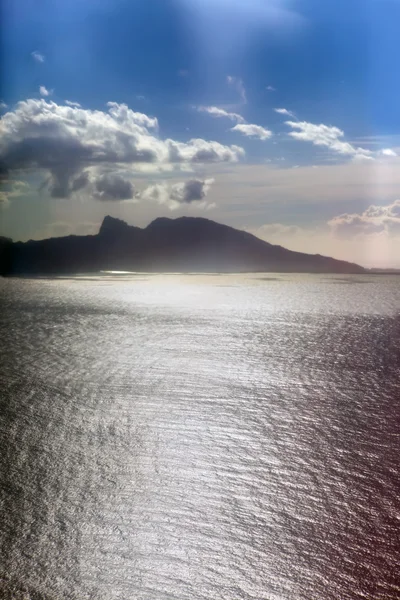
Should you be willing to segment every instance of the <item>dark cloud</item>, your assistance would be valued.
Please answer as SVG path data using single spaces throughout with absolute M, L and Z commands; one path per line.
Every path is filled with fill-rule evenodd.
M 166 205 L 172 210 L 177 209 L 181 204 L 202 203 L 198 205 L 206 208 L 210 206 L 205 200 L 214 181 L 213 179 L 202 180 L 198 179 L 191 179 L 184 182 L 180 182 L 172 185 L 165 183 L 152 185 L 145 189 L 140 195 L 142 199 L 157 202 Z
M 171 190 L 170 199 L 177 201 L 180 203 L 190 203 L 203 200 L 206 196 L 213 181 L 214 180 L 206 180 L 192 179 L 185 182 L 174 185 Z
M 135 190 L 132 182 L 116 174 L 106 174 L 95 180 L 95 191 L 93 195 L 96 199 L 104 201 L 119 201 L 133 198 Z
M 80 175 L 73 180 L 71 187 L 72 192 L 75 192 L 80 190 L 87 186 L 89 183 L 89 172 L 87 171 L 83 171 Z

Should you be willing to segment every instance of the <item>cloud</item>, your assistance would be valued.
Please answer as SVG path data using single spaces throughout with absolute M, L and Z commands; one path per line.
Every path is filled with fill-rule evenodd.
M 53 90 L 49 90 L 44 86 L 40 86 L 39 91 L 40 95 L 46 97 L 47 97 L 52 94 Z
M 238 123 L 230 131 L 239 132 L 248 137 L 254 137 L 263 140 L 269 139 L 273 135 L 271 131 L 261 126 L 254 124 L 247 124 L 244 118 L 240 114 L 231 112 L 212 106 L 206 107 L 202 106 L 197 109 L 201 112 L 206 112 L 211 115 L 218 118 L 227 118 Z
M 88 171 L 83 171 L 76 177 L 72 180 L 71 185 L 71 192 L 76 192 L 86 187 L 90 182 L 90 176 Z
M 317 252 L 325 256 L 330 256 L 340 260 L 344 260 L 362 265 L 371 268 L 400 268 L 399 258 L 400 254 L 400 236 L 390 235 L 380 232 L 339 239 L 328 229 L 324 226 L 308 227 L 300 227 L 296 230 L 285 232 L 284 225 L 279 233 L 280 224 L 276 224 L 276 234 L 271 234 L 268 226 L 258 228 L 247 231 L 271 243 L 281 245 L 292 250 L 313 254 Z
M 68 197 L 73 193 L 78 191 L 85 187 L 89 182 L 89 176 L 88 172 L 77 172 L 73 165 L 64 165 L 54 165 L 51 169 L 51 176 L 43 184 L 40 189 L 44 189 L 48 188 L 52 197 L 55 198 L 64 198 Z
M 44 63 L 45 61 L 45 56 L 37 51 L 33 51 L 32 53 L 31 51 L 31 55 L 34 60 L 39 63 Z
M 319 225 L 293 226 L 280 223 L 273 223 L 245 229 L 251 233 L 271 243 L 280 245 L 291 250 L 313 254 L 317 252 L 325 256 L 331 256 L 337 259 L 348 261 L 369 267 L 399 267 L 398 257 L 400 252 L 400 237 L 389 236 L 384 233 L 371 233 L 367 235 L 361 235 L 339 239 L 323 222 Z
M 247 104 L 247 96 L 245 88 L 242 79 L 240 78 L 228 75 L 227 78 L 227 83 L 235 88 L 239 95 L 242 104 Z
M 264 140 L 271 138 L 273 134 L 271 131 L 261 126 L 253 124 L 238 124 L 232 128 L 231 127 L 231 131 L 237 131 L 248 137 L 255 137 Z
M 101 167 L 83 171 L 76 176 L 71 176 L 71 174 L 63 169 L 58 170 L 42 185 L 42 189 L 47 187 L 50 191 L 50 195 L 55 198 L 64 198 L 85 189 L 90 196 L 96 200 L 103 201 L 117 201 L 130 200 L 134 197 L 135 189 L 131 180 L 123 177 L 119 173 L 102 172 Z
M 205 112 L 215 117 L 220 118 L 227 118 L 238 123 L 244 123 L 245 119 L 241 115 L 237 113 L 229 112 L 223 109 L 213 106 L 202 106 L 198 107 L 198 112 Z
M 143 190 L 141 194 L 140 193 L 140 198 L 144 200 L 156 201 L 160 204 L 165 204 L 169 199 L 169 188 L 167 184 L 163 183 L 164 184 L 156 184 L 149 186 Z
M 189 203 L 203 200 L 207 195 L 211 186 L 214 183 L 214 179 L 201 180 L 197 179 L 192 179 L 185 182 L 176 184 L 172 186 L 171 199 L 175 200 L 180 203 Z
M 8 206 L 9 202 L 9 197 L 7 193 L 2 191 L 0 191 L 0 209 L 5 207 Z
M 351 161 L 337 161 L 321 165 L 316 168 L 310 165 L 294 169 L 289 166 L 285 166 L 285 162 L 273 164 L 252 164 L 241 162 L 236 165 L 215 165 L 207 169 L 207 176 L 214 176 L 218 181 L 218 205 L 222 220 L 237 214 L 238 222 L 256 226 L 261 215 L 268 216 L 268 220 L 281 221 L 291 214 L 296 224 L 330 218 L 343 213 L 361 213 L 368 205 L 384 205 L 396 198 L 400 198 L 400 158 L 387 160 L 355 162 Z M 273 138 L 263 144 L 271 147 Z
M 396 152 L 394 150 L 390 149 L 382 149 L 380 153 L 384 156 L 391 157 L 396 157 L 398 156 Z
M 159 126 L 157 117 L 150 117 L 143 113 L 134 113 L 127 105 L 114 102 L 108 102 L 107 105 L 110 114 L 117 123 L 137 126 L 143 128 L 141 132 L 145 132 L 150 129 L 158 130 Z
M 390 204 L 382 206 L 371 205 L 366 210 L 359 214 L 355 213 L 351 214 L 346 213 L 335 217 L 327 223 L 336 236 L 346 238 L 362 234 L 365 235 L 380 233 L 395 234 L 400 234 L 400 200 L 397 200 Z
M 216 205 L 210 204 L 205 201 L 214 179 L 208 179 L 204 180 L 196 179 L 192 179 L 182 182 L 171 185 L 167 183 L 157 184 L 150 186 L 143 191 L 140 196 L 143 199 L 157 202 L 163 205 L 167 205 L 170 210 L 174 210 L 185 204 L 191 204 L 195 203 L 199 208 L 209 208 Z
M 275 108 L 274 111 L 279 114 L 292 117 L 295 118 L 295 117 L 294 113 L 284 108 Z
M 58 197 L 68 197 L 75 191 L 83 172 L 90 168 L 123 165 L 131 171 L 137 172 L 147 165 L 160 172 L 171 165 L 178 165 L 182 168 L 200 164 L 224 162 L 237 162 L 244 154 L 244 150 L 237 145 L 226 146 L 217 142 L 200 139 L 192 139 L 187 142 L 180 142 L 169 139 L 162 140 L 157 136 L 158 122 L 156 118 L 135 112 L 126 105 L 113 102 L 108 103 L 108 111 L 90 110 L 57 104 L 51 101 L 31 99 L 18 103 L 14 110 L 3 115 L 0 126 L 0 161 L 3 171 L 8 172 L 18 169 L 38 169 L 46 172 L 50 177 L 48 184 L 52 195 Z
M 326 147 L 339 154 L 351 156 L 354 160 L 372 160 L 372 152 L 362 148 L 358 148 L 349 143 L 342 140 L 344 136 L 344 132 L 338 128 L 321 124 L 319 125 L 303 121 L 303 122 L 286 121 L 286 125 L 295 130 L 289 133 L 291 137 L 297 140 L 311 142 L 313 145 Z
M 192 139 L 187 143 L 177 142 L 169 139 L 165 142 L 169 152 L 169 160 L 173 163 L 200 163 L 237 162 L 245 153 L 241 147 L 235 145 L 225 146 L 215 141 L 209 142 L 198 138 Z
M 78 102 L 68 101 L 70 100 L 65 100 L 65 104 L 69 106 L 74 107 L 81 108 L 81 106 Z
M 5 102 L 1 101 L 0 102 L 0 110 L 4 110 L 8 108 L 8 106 Z
M 126 179 L 119 175 L 115 174 L 106 174 L 103 175 L 95 181 L 95 191 L 93 195 L 96 199 L 104 201 L 115 201 L 128 200 L 133 198 L 135 191 L 134 186 L 130 180 Z
M 273 92 L 277 91 L 276 90 L 276 88 L 272 87 L 274 86 L 268 85 L 266 88 L 266 90 Z
M 4 189 L 0 191 L 0 208 L 4 208 L 8 206 L 11 198 L 16 197 L 23 195 L 26 190 L 29 186 L 25 182 L 17 180 L 11 180 L 4 183 L 9 189 Z

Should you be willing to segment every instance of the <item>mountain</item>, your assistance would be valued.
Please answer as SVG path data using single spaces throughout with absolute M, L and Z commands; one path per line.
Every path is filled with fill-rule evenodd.
M 108 216 L 103 219 L 98 235 L 57 237 L 38 241 L 14 242 L 7 238 L 0 238 L 0 275 L 47 275 L 97 272 L 102 270 L 170 272 L 300 272 L 323 273 L 364 273 L 364 269 L 358 265 L 319 255 L 312 255 L 291 251 L 279 246 L 268 243 L 246 232 L 203 218 L 182 217 L 177 219 L 157 218 L 144 229 L 128 225 L 124 221 Z

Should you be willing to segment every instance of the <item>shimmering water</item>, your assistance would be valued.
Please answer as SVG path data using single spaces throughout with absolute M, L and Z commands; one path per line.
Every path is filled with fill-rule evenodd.
M 148 276 L 144 275 L 53 280 L 0 280 L 1 397 L 1 571 L 3 597 L 118 600 L 300 600 L 400 599 L 400 278 L 373 276 L 341 277 L 252 275 L 244 276 Z M 12 597 L 10 588 L 21 590 Z

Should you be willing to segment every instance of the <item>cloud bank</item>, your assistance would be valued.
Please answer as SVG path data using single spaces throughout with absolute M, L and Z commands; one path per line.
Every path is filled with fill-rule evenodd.
M 113 102 L 108 103 L 108 111 L 86 110 L 76 106 L 60 105 L 50 101 L 30 99 L 17 104 L 14 110 L 8 112 L 3 116 L 0 126 L 0 168 L 7 173 L 17 170 L 38 169 L 48 174 L 47 184 L 53 197 L 69 197 L 73 192 L 83 187 L 89 176 L 82 173 L 95 169 L 100 170 L 113 166 L 117 169 L 122 165 L 133 172 L 140 171 L 141 165 L 150 165 L 153 169 L 163 171 L 168 165 L 185 166 L 238 161 L 244 154 L 244 150 L 236 145 L 227 146 L 215 141 L 208 141 L 198 138 L 183 142 L 167 139 L 161 139 L 158 135 L 158 119 L 132 110 L 126 105 Z
M 315 253 L 317 247 L 319 253 L 345 260 L 349 260 L 368 267 L 393 268 L 399 267 L 398 258 L 400 250 L 400 199 L 389 204 L 381 206 L 371 205 L 360 213 L 344 214 L 335 217 L 329 221 L 315 225 L 289 225 L 275 222 L 244 229 L 271 243 L 282 245 L 293 250 L 310 253 Z
M 359 214 L 355 213 L 351 214 L 346 213 L 333 218 L 328 223 L 335 235 L 346 238 L 355 236 L 361 234 L 366 235 L 379 233 L 396 234 L 400 234 L 400 200 L 397 200 L 392 203 L 384 206 L 379 206 L 371 205 L 366 210 Z

